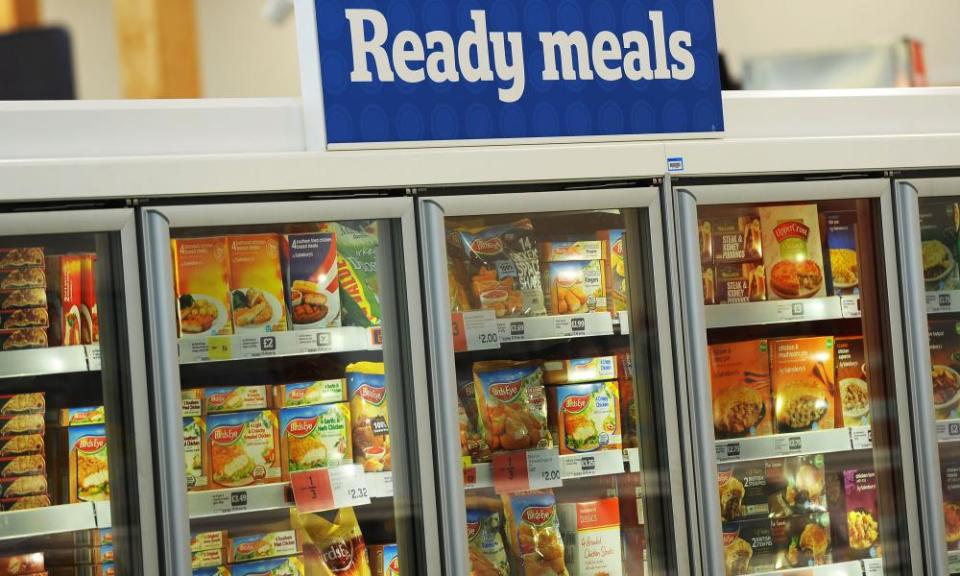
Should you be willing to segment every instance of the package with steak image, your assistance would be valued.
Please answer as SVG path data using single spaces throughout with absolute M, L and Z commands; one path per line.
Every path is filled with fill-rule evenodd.
M 286 234 L 284 243 L 287 297 L 294 330 L 321 328 L 341 325 L 341 304 L 338 271 L 337 238 L 333 233 L 305 233 L 301 234 Z
M 715 434 L 719 438 L 732 438 L 771 435 L 773 413 L 771 403 L 770 374 L 768 355 L 768 341 L 763 339 L 710 345 L 709 353 Z
M 937 420 L 953 419 L 960 418 L 960 322 L 949 318 L 940 319 L 932 315 L 928 321 L 929 346 L 931 357 L 931 375 L 933 390 L 935 416 Z
M 372 576 L 400 576 L 398 549 L 397 544 L 381 544 L 379 545 L 370 545 L 368 548 L 370 565 L 371 563 Z
M 920 203 L 919 210 L 923 273 L 926 289 L 931 291 L 960 289 L 960 269 L 957 265 L 960 254 L 960 235 L 957 230 L 960 226 L 960 204 L 951 200 L 932 198 L 926 198 Z
M 763 518 L 741 521 L 724 524 L 722 528 L 723 534 L 725 576 L 738 576 L 746 574 L 770 571 L 774 568 L 776 561 L 776 546 L 770 519 Z
M 838 411 L 838 423 L 842 422 L 842 426 L 869 426 L 871 422 L 870 405 L 869 380 L 867 370 L 867 360 L 863 337 L 837 337 L 835 341 L 836 355 L 836 381 L 839 394 Z
M 831 429 L 835 427 L 834 336 L 821 337 L 796 338 L 772 340 L 770 353 L 772 386 L 778 433 Z
M 328 513 L 308 514 L 301 514 L 295 509 L 290 510 L 291 527 L 302 535 L 303 560 L 307 574 L 314 576 L 372 576 L 368 558 L 367 547 L 353 508 L 345 507 Z
M 763 236 L 764 265 L 770 290 L 768 296 L 770 300 L 785 299 L 799 299 L 826 296 L 826 290 L 818 211 L 815 204 L 784 206 L 768 206 L 760 208 L 760 218 Z
M 721 511 L 721 521 L 725 523 L 749 518 L 768 517 L 771 513 L 770 497 L 777 492 L 775 483 L 781 475 L 782 460 L 771 459 L 754 461 L 740 462 L 734 464 L 718 465 L 718 480 Z
M 67 429 L 69 456 L 69 482 L 70 490 L 69 499 L 71 503 L 109 500 L 110 494 L 108 471 L 108 455 L 106 430 L 104 425 L 73 426 Z

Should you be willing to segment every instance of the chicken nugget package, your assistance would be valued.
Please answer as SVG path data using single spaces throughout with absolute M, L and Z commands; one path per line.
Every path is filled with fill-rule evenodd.
M 473 367 L 474 381 L 480 416 L 481 431 L 491 449 L 495 451 L 552 447 L 552 439 L 547 426 L 547 409 L 542 370 L 539 365 L 531 362 L 499 361 L 476 362 Z
M 390 471 L 391 465 L 388 408 L 386 393 L 386 383 L 383 363 L 371 362 L 357 362 L 346 366 L 346 375 L 350 409 L 353 458 L 356 463 L 362 465 L 365 472 Z
M 353 458 L 350 436 L 350 409 L 346 403 L 329 404 L 280 409 L 282 467 L 283 479 L 287 481 L 291 472 L 338 466 L 351 462 Z
M 229 236 L 228 242 L 230 269 L 230 287 L 234 329 L 239 333 L 254 333 L 287 331 L 287 321 L 281 258 L 280 237 L 275 234 Z
M 502 495 L 507 522 L 507 530 L 511 548 L 522 569 L 523 574 L 533 574 L 541 576 L 569 576 L 564 557 L 564 548 L 557 511 L 556 500 L 552 491 L 544 490 Z
M 510 564 L 502 533 L 503 523 L 500 512 L 495 510 L 479 509 L 468 509 L 466 513 L 467 525 L 467 537 L 471 570 L 469 576 L 510 576 L 511 572 Z
M 508 224 L 459 230 L 460 239 L 467 257 L 467 271 L 473 309 L 493 309 L 498 317 L 516 317 L 546 315 L 541 279 L 539 254 L 532 223 L 528 218 Z
M 608 311 L 606 274 L 606 243 L 599 240 L 591 241 L 552 242 L 545 243 L 543 253 L 546 269 L 544 274 L 548 288 L 549 310 L 551 314 L 565 314 Z
M 67 429 L 69 456 L 69 484 L 70 490 L 69 499 L 70 503 L 97 501 L 108 501 L 110 496 L 106 429 L 104 425 L 73 426 Z
M 322 513 L 316 514 L 301 514 L 294 509 L 290 511 L 291 527 L 302 535 L 303 558 L 307 574 L 311 576 L 372 576 L 365 541 L 354 511 L 352 507 L 345 507 L 338 510 L 334 516 Z

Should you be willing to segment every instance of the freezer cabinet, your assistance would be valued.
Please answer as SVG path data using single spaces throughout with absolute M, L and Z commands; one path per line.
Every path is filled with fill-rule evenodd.
M 445 574 L 610 574 L 623 575 L 689 573 L 680 434 L 671 347 L 659 190 L 649 186 L 619 189 L 570 189 L 536 193 L 504 188 L 501 193 L 420 197 L 420 227 L 438 458 L 438 496 L 442 510 Z
M 0 212 L 0 528 L 0 573 L 82 573 L 88 570 L 129 574 L 159 574 L 156 561 L 157 531 L 153 498 L 151 445 L 143 343 L 134 211 L 125 209 Z
M 686 352 L 694 429 L 697 434 L 695 462 L 700 494 L 701 538 L 709 574 L 780 573 L 802 568 L 804 574 L 924 573 L 927 561 L 919 547 L 918 490 L 910 423 L 910 392 L 907 380 L 893 209 L 888 179 L 854 179 L 671 187 L 676 214 Z
M 386 196 L 369 199 L 185 205 L 146 208 L 142 211 L 151 339 L 158 419 L 155 434 L 164 460 L 159 481 L 167 526 L 164 552 L 172 574 L 216 573 L 225 567 L 234 574 L 386 573 L 387 568 L 409 574 L 440 574 L 425 544 L 437 541 L 429 429 L 420 414 L 428 413 L 423 360 L 414 353 L 416 343 L 422 341 L 412 200 Z

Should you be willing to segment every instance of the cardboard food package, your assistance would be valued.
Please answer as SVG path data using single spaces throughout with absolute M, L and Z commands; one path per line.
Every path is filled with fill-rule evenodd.
M 844 507 L 845 517 L 838 527 L 841 536 L 840 540 L 845 544 L 846 557 L 852 560 L 856 559 L 877 558 L 882 556 L 879 534 L 879 524 L 880 520 L 876 472 L 868 468 L 846 468 L 841 471 L 843 484 L 845 506 Z
M 200 532 L 191 534 L 191 541 L 190 548 L 191 552 L 197 552 L 212 549 L 221 549 L 226 547 L 228 543 L 227 532 L 223 530 Z
M 188 389 L 181 389 L 181 410 L 183 418 L 198 417 L 204 414 L 204 388 L 190 388 Z
M 947 318 L 931 317 L 928 321 L 929 346 L 931 357 L 931 372 L 936 420 L 960 418 L 960 331 L 960 322 Z
M 35 392 L 31 393 L 11 394 L 0 394 L 0 415 L 33 414 L 44 414 L 46 405 L 44 392 Z
M 204 418 L 199 416 L 183 418 L 183 430 L 186 484 L 189 491 L 206 489 L 208 485 L 208 472 L 209 462 L 206 443 L 206 424 Z
M 286 272 L 285 277 L 291 319 L 294 330 L 341 326 L 341 305 L 337 248 L 337 237 L 332 233 L 286 234 L 284 244 Z
M 818 566 L 832 563 L 832 544 L 829 514 L 825 513 L 803 514 L 781 518 L 775 518 L 770 521 L 777 549 L 775 566 L 777 570 Z
M 23 475 L 0 478 L 0 498 L 16 498 L 28 496 L 44 495 L 48 493 L 48 485 L 46 476 L 41 472 L 37 474 Z M 24 457 L 17 458 L 35 458 L 39 455 Z
M 81 327 L 82 285 L 81 281 L 83 257 L 79 255 L 47 256 L 46 268 L 48 277 L 48 295 L 50 315 L 50 340 L 58 345 L 64 346 L 81 345 Z
M 605 260 L 605 274 L 607 285 L 607 304 L 610 312 L 615 313 L 629 310 L 629 298 L 628 283 L 626 274 L 627 262 L 625 253 L 626 247 L 625 230 L 621 229 L 599 230 L 596 237 L 605 244 L 608 250 Z
M 544 267 L 544 282 L 547 287 L 548 308 L 549 314 L 565 314 L 607 311 L 607 282 L 605 278 L 607 251 L 607 244 L 602 241 L 583 241 L 545 242 L 542 246 L 542 259 Z
M 492 451 L 547 448 L 554 445 L 546 422 L 548 417 L 542 370 L 539 365 L 531 362 L 486 361 L 473 364 L 474 381 L 479 410 L 481 431 Z
M 824 454 L 811 455 L 783 458 L 781 468 L 771 470 L 772 483 L 775 496 L 774 503 L 771 507 L 771 513 L 775 516 L 786 516 L 827 511 L 827 487 Z
M 47 287 L 45 270 L 42 265 L 40 267 L 28 268 L 0 268 L 0 290 L 31 289 L 44 289 Z
M 33 308 L 18 308 L 6 310 L 0 310 L 0 330 L 9 331 L 33 328 L 48 328 L 49 324 L 49 314 L 46 308 L 38 307 Z
M 294 407 L 347 401 L 347 388 L 346 379 L 342 378 L 301 382 L 273 386 L 274 394 L 274 405 L 278 408 Z
M 289 557 L 278 558 L 233 564 L 229 565 L 231 576 L 305 576 L 304 562 L 302 556 L 287 556 Z
M 374 220 L 355 220 L 351 221 L 330 223 L 326 226 L 336 234 L 337 244 L 338 268 L 342 313 L 342 324 L 346 326 L 374 326 L 380 324 L 381 318 L 377 261 L 377 252 L 379 244 L 378 222 Z
M 108 454 L 106 430 L 104 425 L 73 426 L 67 429 L 69 461 L 69 503 L 100 501 L 108 501 L 110 497 L 108 466 Z
M 398 548 L 396 544 L 384 544 L 382 545 L 369 545 L 368 550 L 370 560 L 372 576 L 400 576 L 398 552 Z
M 0 436 L 5 437 L 9 436 L 30 435 L 43 435 L 45 432 L 45 423 L 44 414 L 35 414 L 0 415 Z
M 740 342 L 710 345 L 709 353 L 715 434 L 719 438 L 732 438 L 771 435 L 773 414 L 771 399 L 770 372 L 767 339 Z
M 855 211 L 838 211 L 836 212 L 825 212 L 823 216 L 826 223 L 826 230 L 831 286 L 831 294 L 839 296 L 860 293 L 857 236 L 857 223 Z
M 234 330 L 238 333 L 256 333 L 286 331 L 288 327 L 284 290 L 283 269 L 281 265 L 281 237 L 276 234 L 253 234 L 228 237 L 230 291 Z
M 738 576 L 744 574 L 772 571 L 776 565 L 777 555 L 777 549 L 771 520 L 767 518 L 758 518 L 723 525 L 723 536 L 725 572 L 725 576 Z
M 782 460 L 776 459 L 737 462 L 734 464 L 718 465 L 718 480 L 722 522 L 740 521 L 744 519 L 770 516 L 772 512 L 771 499 L 776 494 L 778 482 L 782 475 Z
M 46 328 L 28 328 L 27 329 L 7 330 L 0 330 L 0 350 L 5 351 L 9 351 L 40 348 L 45 348 L 49 346 L 48 333 Z
M 276 413 L 268 410 L 211 415 L 207 417 L 207 446 L 210 459 L 210 474 L 209 483 L 212 488 L 228 488 L 281 481 L 281 471 L 278 423 Z
M 42 434 L 28 434 L 17 436 L 0 436 L 0 457 L 5 457 L 35 454 L 40 454 L 44 452 L 44 439 Z
M 94 424 L 105 424 L 105 411 L 104 406 L 94 406 L 66 408 L 60 410 L 59 419 L 60 425 L 64 427 L 91 425 Z
M 839 395 L 838 402 L 838 422 L 843 426 L 869 426 L 871 422 L 869 380 L 867 369 L 867 360 L 863 337 L 837 337 L 835 341 L 836 353 L 836 382 Z
M 99 343 L 99 326 L 95 272 L 96 253 L 80 254 L 81 260 L 81 341 L 85 344 Z
M 210 549 L 197 552 L 191 554 L 191 569 L 210 568 L 226 564 L 227 560 L 227 552 L 223 549 Z
M 834 336 L 780 339 L 771 341 L 770 359 L 771 363 L 771 375 L 778 433 L 830 429 L 835 427 L 835 404 Z
M 178 301 L 178 325 L 180 337 L 193 336 L 226 335 L 233 333 L 233 326 L 230 287 L 230 265 L 227 237 L 210 237 L 206 238 L 185 238 L 172 240 L 173 260 L 176 294 Z
M 378 472 L 391 470 L 390 434 L 386 382 L 383 363 L 373 362 L 357 362 L 347 366 L 345 371 L 348 389 L 350 420 L 354 462 L 362 465 L 365 472 Z
M 244 562 L 298 554 L 302 552 L 300 540 L 293 529 L 274 532 L 234 537 L 230 538 L 227 550 L 229 563 Z
M 43 247 L 13 247 L 11 248 L 0 248 L 0 270 L 4 270 L 28 268 L 42 268 L 44 264 L 45 252 Z
M 573 454 L 591 452 L 602 450 L 621 450 L 622 443 L 618 386 L 614 381 L 583 384 L 573 384 L 550 387 L 549 392 L 556 412 L 555 417 L 561 454 Z
M 339 466 L 353 461 L 353 452 L 351 440 L 351 416 L 349 407 L 346 402 L 281 409 L 280 414 L 282 478 L 287 481 L 291 473 L 306 470 Z
M 608 576 L 623 576 L 623 567 L 620 534 L 619 498 L 611 497 L 598 500 L 557 504 L 557 511 L 564 540 L 565 562 L 570 576 L 592 576 L 596 574 L 604 574 Z
M 817 204 L 767 206 L 759 208 L 763 242 L 764 266 L 769 288 L 769 299 L 799 299 L 826 296 L 826 285 Z
M 957 265 L 960 254 L 958 254 L 960 238 L 958 234 L 958 220 L 960 220 L 960 204 L 952 200 L 935 198 L 923 198 L 920 203 L 919 208 L 923 274 L 926 287 L 928 291 L 960 289 L 960 270 Z
M 712 271 L 715 285 L 713 296 L 716 304 L 744 303 L 749 302 L 762 301 L 766 299 L 766 284 L 764 268 L 762 263 L 717 263 Z
M 955 551 L 960 550 L 960 445 L 949 443 L 940 445 L 941 479 L 945 533 L 948 550 Z
M 721 304 L 738 303 L 767 300 L 759 215 L 755 209 L 738 209 L 705 214 L 699 221 L 699 236 L 704 298 L 705 304 Z
M 612 380 L 618 378 L 617 363 L 615 356 L 599 356 L 597 357 L 578 358 L 563 360 L 550 360 L 544 361 L 542 366 L 545 383 L 550 385 L 569 384 Z
M 34 553 L 18 554 L 0 557 L 0 576 L 20 576 L 39 573 L 44 571 L 45 567 L 45 555 L 41 552 Z M 3 257 L 3 253 L 0 251 L 0 261 Z
M 209 387 L 203 389 L 203 415 L 250 410 L 264 410 L 272 407 L 272 391 L 270 385 L 255 385 L 253 386 L 239 386 Z

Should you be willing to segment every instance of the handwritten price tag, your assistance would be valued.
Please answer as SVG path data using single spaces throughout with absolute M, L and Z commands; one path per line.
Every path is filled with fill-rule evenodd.
M 370 494 L 362 468 L 356 465 L 291 473 L 291 484 L 297 510 L 302 513 L 319 512 L 344 507 L 370 504 Z
M 560 460 L 557 450 L 542 450 L 521 451 L 496 454 L 493 458 L 493 476 L 494 488 L 497 493 L 503 493 L 559 487 L 563 485 Z
M 229 336 L 216 336 L 207 338 L 207 353 L 210 360 L 228 360 L 233 358 L 232 348 L 233 338 Z

